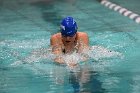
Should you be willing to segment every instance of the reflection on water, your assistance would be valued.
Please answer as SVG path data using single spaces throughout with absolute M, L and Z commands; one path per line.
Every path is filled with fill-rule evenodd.
M 98 73 L 94 72 L 91 67 L 92 66 L 84 65 L 86 66 L 80 69 L 82 70 L 75 72 L 70 72 L 69 78 L 69 82 L 73 88 L 74 89 L 74 93 L 104 93 L 105 90 L 102 88 L 102 84 L 98 79 Z

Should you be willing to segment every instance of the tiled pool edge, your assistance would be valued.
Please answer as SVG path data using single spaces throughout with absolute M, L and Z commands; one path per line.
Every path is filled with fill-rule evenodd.
M 107 0 L 100 0 L 100 3 L 106 7 L 108 7 L 108 8 L 118 12 L 124 16 L 126 16 L 135 21 L 135 22 L 140 24 L 140 15 L 137 14 L 127 9 L 122 7 Z

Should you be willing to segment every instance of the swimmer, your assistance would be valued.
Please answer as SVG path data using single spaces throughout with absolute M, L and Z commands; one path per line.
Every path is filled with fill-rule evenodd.
M 61 21 L 60 28 L 60 32 L 53 35 L 51 37 L 50 41 L 52 49 L 52 53 L 56 55 L 57 56 L 54 60 L 55 62 L 60 63 L 65 63 L 64 60 L 61 55 L 70 54 L 74 52 L 78 53 L 82 53 L 83 50 L 88 48 L 89 44 L 89 41 L 87 33 L 83 32 L 76 31 L 78 30 L 78 29 L 76 21 L 71 17 L 67 17 L 65 18 Z

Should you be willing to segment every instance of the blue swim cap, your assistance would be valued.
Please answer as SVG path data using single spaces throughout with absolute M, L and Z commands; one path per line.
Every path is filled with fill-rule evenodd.
M 67 17 L 63 19 L 61 23 L 61 27 L 60 28 L 62 36 L 66 36 L 64 37 L 70 36 L 71 37 L 75 35 L 76 33 L 78 28 L 76 23 L 74 19 L 71 17 Z

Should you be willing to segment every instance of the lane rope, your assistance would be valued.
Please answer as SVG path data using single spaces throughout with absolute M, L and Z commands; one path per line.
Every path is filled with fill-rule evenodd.
M 127 9 L 122 7 L 107 0 L 101 0 L 100 3 L 106 7 L 108 7 L 110 9 L 118 12 L 124 16 L 128 17 L 133 20 L 137 23 L 139 23 L 140 25 L 140 15 L 137 14 Z

